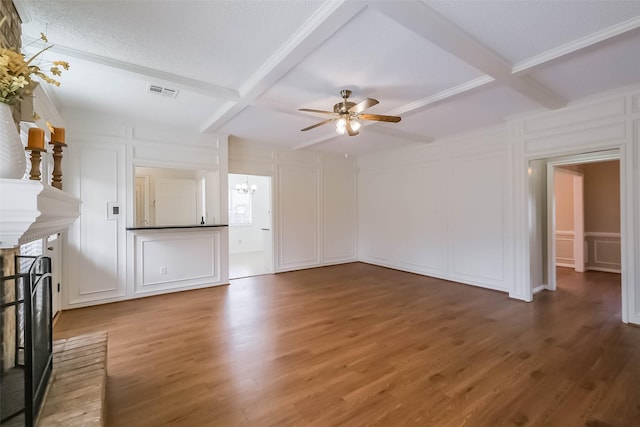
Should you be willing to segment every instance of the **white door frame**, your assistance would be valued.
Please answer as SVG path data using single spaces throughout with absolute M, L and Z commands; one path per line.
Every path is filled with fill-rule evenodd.
M 574 259 L 574 268 L 576 272 L 585 272 L 584 243 L 584 174 L 576 174 L 573 178 L 573 201 L 574 223 L 574 237 L 573 241 Z
M 548 279 L 545 289 L 556 290 L 556 254 L 555 231 L 555 190 L 554 167 L 561 166 L 591 163 L 614 160 L 621 160 L 621 156 L 619 148 L 610 150 L 551 158 L 547 160 L 547 241 L 548 249 L 547 253 Z M 624 252 L 621 256 L 622 268 L 622 290 L 621 294 L 622 302 L 622 319 L 625 324 L 628 320 L 627 304 L 627 289 L 626 270 L 624 266 L 625 260 Z M 622 240 L 627 238 L 621 233 L 621 247 L 623 251 L 625 247 Z M 581 243 L 584 239 L 584 225 L 582 221 L 582 235 Z M 576 244 L 576 236 L 574 239 L 574 249 Z M 621 184 L 621 192 L 623 187 Z

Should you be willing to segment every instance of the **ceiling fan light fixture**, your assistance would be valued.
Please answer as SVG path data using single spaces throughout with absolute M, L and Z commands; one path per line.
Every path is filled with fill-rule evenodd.
M 380 103 L 375 99 L 367 98 L 358 103 L 347 101 L 351 94 L 350 90 L 344 89 L 340 93 L 344 101 L 335 104 L 332 111 L 304 108 L 299 109 L 298 111 L 322 114 L 331 116 L 331 117 L 300 130 L 304 132 L 332 122 L 336 123 L 336 132 L 341 135 L 348 133 L 349 136 L 357 136 L 362 126 L 360 120 L 378 121 L 392 123 L 398 123 L 402 117 L 385 115 L 364 113 L 365 110 Z

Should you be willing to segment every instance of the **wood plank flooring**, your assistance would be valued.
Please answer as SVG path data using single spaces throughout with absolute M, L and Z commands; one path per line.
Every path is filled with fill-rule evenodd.
M 55 340 L 96 331 L 109 332 L 107 418 L 109 426 L 469 426 L 640 426 L 640 328 L 620 323 L 620 275 L 592 272 L 580 275 L 567 269 L 558 269 L 559 291 L 538 295 L 532 304 L 508 299 L 505 294 L 359 263 L 235 280 L 232 285 L 141 299 L 64 312 L 55 328 Z

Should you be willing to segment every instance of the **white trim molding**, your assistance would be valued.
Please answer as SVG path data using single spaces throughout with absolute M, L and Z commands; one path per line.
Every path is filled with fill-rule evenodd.
M 621 273 L 621 234 L 613 232 L 590 232 L 585 234 L 585 241 L 588 256 L 586 260 L 586 266 L 587 270 L 602 271 L 616 273 Z

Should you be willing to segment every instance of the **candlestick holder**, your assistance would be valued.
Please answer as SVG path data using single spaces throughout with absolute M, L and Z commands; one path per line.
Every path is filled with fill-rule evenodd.
M 39 181 L 41 178 L 40 163 L 41 165 L 41 153 L 46 151 L 45 149 L 37 147 L 31 147 L 27 146 L 24 151 L 31 151 L 30 159 L 31 165 L 29 180 L 35 180 Z
M 62 190 L 62 167 L 63 147 L 67 147 L 67 144 L 62 142 L 50 142 L 49 144 L 54 146 L 53 149 L 53 158 L 54 162 L 52 176 L 52 186 L 61 190 Z

